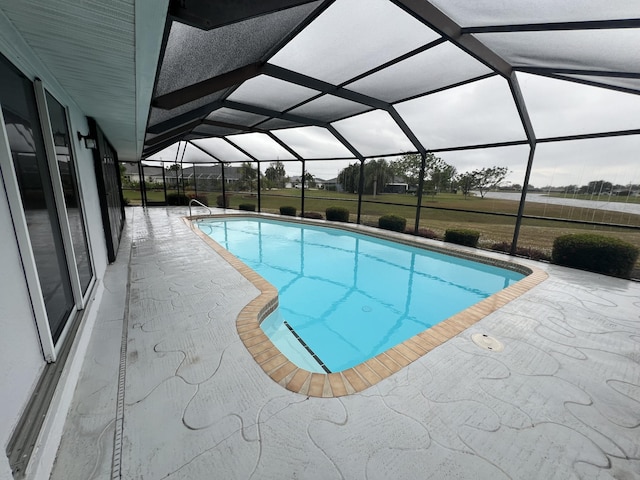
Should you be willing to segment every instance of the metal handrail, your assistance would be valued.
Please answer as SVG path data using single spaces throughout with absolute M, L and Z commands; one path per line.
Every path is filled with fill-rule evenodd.
M 188 206 L 189 208 L 189 215 L 191 218 L 191 206 L 194 202 L 195 203 L 202 207 L 207 209 L 210 215 L 212 212 L 210 208 L 199 201 L 195 199 L 191 199 L 189 202 Z

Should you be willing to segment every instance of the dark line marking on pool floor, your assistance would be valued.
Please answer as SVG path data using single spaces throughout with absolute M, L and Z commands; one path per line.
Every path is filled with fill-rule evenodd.
M 289 330 L 299 342 L 316 361 L 320 366 L 326 373 L 333 373 L 329 369 L 324 363 L 306 343 L 288 323 L 286 320 L 283 323 Z

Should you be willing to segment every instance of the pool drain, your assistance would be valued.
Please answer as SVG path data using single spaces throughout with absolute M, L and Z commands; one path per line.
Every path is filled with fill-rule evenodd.
M 503 351 L 504 347 L 502 343 L 496 339 L 485 334 L 476 333 L 471 336 L 472 341 L 481 348 L 487 350 L 497 352 Z
M 372 308 L 370 306 L 366 305 L 362 307 L 362 311 L 367 313 L 372 311 Z

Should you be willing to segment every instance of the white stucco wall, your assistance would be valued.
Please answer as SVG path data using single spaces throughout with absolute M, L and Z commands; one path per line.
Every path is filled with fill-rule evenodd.
M 0 184 L 0 311 L 0 444 L 3 450 L 0 456 L 0 480 L 9 480 L 13 479 L 5 452 L 7 444 L 45 365 L 20 256 L 11 215 L 3 184 Z M 71 120 L 71 137 L 76 147 L 76 160 L 79 172 L 86 223 L 91 245 L 91 252 L 97 283 L 93 293 L 98 302 L 103 288 L 102 280 L 107 264 L 107 255 L 94 169 L 92 151 L 86 149 L 77 142 L 76 131 L 88 133 L 88 125 L 84 114 L 43 65 L 0 10 L 0 52 L 30 79 L 40 78 L 45 88 L 69 109 Z M 90 305 L 67 363 L 43 430 L 48 434 L 37 447 L 37 463 L 43 466 L 36 475 L 45 474 L 53 460 L 70 400 L 73 392 L 95 317 L 95 308 Z

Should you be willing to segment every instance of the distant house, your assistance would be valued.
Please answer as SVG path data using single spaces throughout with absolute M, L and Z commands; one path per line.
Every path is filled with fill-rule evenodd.
M 326 190 L 341 192 L 345 191 L 342 184 L 338 182 L 337 177 L 336 178 L 325 180 L 323 182 L 323 188 Z
M 163 176 L 164 167 L 158 166 L 151 166 L 143 164 L 142 168 L 144 179 L 147 183 L 161 184 L 166 180 Z M 165 172 L 166 177 L 169 177 L 169 172 Z M 172 182 L 175 184 L 175 175 Z M 167 184 L 171 182 L 171 180 L 167 180 Z
M 121 162 L 120 165 L 124 166 L 124 171 L 122 175 L 123 180 L 131 182 L 140 182 L 140 171 L 143 171 L 144 180 L 148 183 L 157 183 L 162 184 L 163 180 L 163 168 L 158 166 L 153 166 L 142 164 L 140 170 L 140 166 L 138 163 L 128 162 Z
M 301 176 L 289 176 L 289 181 L 285 183 L 285 188 L 301 188 L 302 178 Z
M 222 167 L 219 163 L 215 165 L 201 166 L 197 165 L 183 168 L 182 175 L 185 181 L 193 182 L 195 180 L 196 184 L 205 182 L 218 181 L 222 182 Z M 224 166 L 224 178 L 225 184 L 230 184 L 238 182 L 241 178 L 240 167 L 230 166 Z
M 302 176 L 289 176 L 289 182 L 285 183 L 285 188 L 298 188 L 298 189 L 302 188 Z M 313 177 L 313 181 L 315 185 L 314 189 L 315 188 L 322 189 L 326 181 L 317 177 Z M 309 181 L 304 185 L 307 189 L 309 186 Z
M 148 165 L 142 163 L 142 170 L 144 179 L 147 183 L 163 185 L 163 181 L 168 186 L 175 186 L 177 181 L 184 179 L 185 182 L 193 182 L 222 181 L 222 168 L 220 165 L 208 166 L 191 166 L 183 168 L 181 173 L 177 173 L 165 167 Z M 137 163 L 127 162 L 122 162 L 124 169 L 122 176 L 124 180 L 131 182 L 140 182 L 140 171 Z M 225 166 L 224 170 L 225 184 L 231 184 L 237 182 L 240 178 L 240 168 L 232 166 Z
M 409 185 L 406 183 L 386 183 L 384 189 L 384 193 L 391 193 L 404 194 L 408 192 L 409 190 Z
M 119 164 L 124 167 L 124 171 L 122 173 L 122 179 L 129 182 L 140 182 L 140 177 L 139 164 L 131 162 L 123 162 Z

